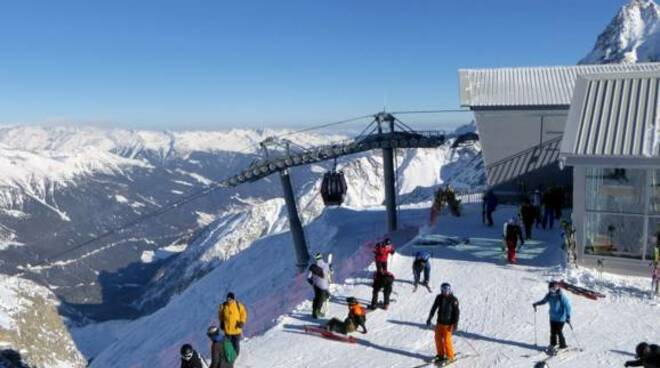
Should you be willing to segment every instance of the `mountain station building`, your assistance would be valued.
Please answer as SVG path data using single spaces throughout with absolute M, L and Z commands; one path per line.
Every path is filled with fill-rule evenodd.
M 649 274 L 649 257 L 660 230 L 660 144 L 660 131 L 658 119 L 658 82 L 660 63 L 641 63 L 637 64 L 617 64 L 479 69 L 463 69 L 459 71 L 461 105 L 473 111 L 481 141 L 488 184 L 499 196 L 527 194 L 535 189 L 556 185 L 572 188 L 573 211 L 572 218 L 577 231 L 578 262 L 587 265 L 597 265 L 608 271 L 645 275 Z M 658 205 L 653 203 L 657 185 Z

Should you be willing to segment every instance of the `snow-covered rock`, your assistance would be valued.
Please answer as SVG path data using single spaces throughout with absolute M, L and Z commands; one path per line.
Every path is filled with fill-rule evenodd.
M 55 296 L 45 288 L 25 279 L 0 275 L 0 351 L 13 351 L 20 354 L 24 363 L 32 367 L 57 368 L 66 368 L 85 367 L 87 363 L 78 350 L 61 318 L 58 313 L 58 302 Z M 4 359 L 0 359 L 0 365 Z
M 631 0 L 629 4 L 622 7 L 604 31 L 599 35 L 592 51 L 578 63 L 582 64 L 621 63 L 655 62 L 660 60 L 660 7 L 652 0 Z

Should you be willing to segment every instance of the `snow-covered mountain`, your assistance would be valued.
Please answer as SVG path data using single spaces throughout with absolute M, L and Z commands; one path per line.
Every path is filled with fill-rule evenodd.
M 34 367 L 73 368 L 86 366 L 86 361 L 80 354 L 57 310 L 58 302 L 54 294 L 47 289 L 28 280 L 0 275 L 0 367 L 21 367 L 21 363 Z
M 582 64 L 621 63 L 653 62 L 660 61 L 660 7 L 652 0 L 633 0 L 628 4 L 622 7 L 603 32 L 599 35 L 592 51 L 578 63 Z

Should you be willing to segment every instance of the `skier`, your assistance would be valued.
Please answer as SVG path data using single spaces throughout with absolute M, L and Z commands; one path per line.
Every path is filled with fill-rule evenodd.
M 660 346 L 653 344 L 649 344 L 645 342 L 639 343 L 636 348 L 636 360 L 627 361 L 624 366 L 627 367 L 635 367 L 656 368 L 660 368 Z
M 414 278 L 414 290 L 416 290 L 419 283 L 421 274 L 423 271 L 424 276 L 423 280 L 421 284 L 429 288 L 430 268 L 430 253 L 426 251 L 418 251 L 415 256 L 415 259 L 412 266 Z
M 493 225 L 492 213 L 495 211 L 498 204 L 498 199 L 494 194 L 492 190 L 488 190 L 483 198 L 482 207 L 482 211 L 485 215 L 487 226 L 492 227 Z
M 536 220 L 535 227 L 538 228 L 540 227 L 542 222 L 541 215 L 542 195 L 540 189 L 536 189 L 532 195 L 532 198 L 531 203 L 534 208 L 535 212 L 535 218 Z
M 362 327 L 361 333 L 366 334 L 367 332 L 366 325 L 366 314 L 363 308 L 362 308 L 354 297 L 347 297 L 346 299 L 349 309 L 348 317 L 343 321 L 337 318 L 333 318 L 323 327 L 328 331 L 337 332 L 345 335 L 352 332 L 357 331 L 358 327 Z
M 378 296 L 381 289 L 383 290 L 384 298 L 383 309 L 387 310 L 389 306 L 390 296 L 392 291 L 392 287 L 395 277 L 391 272 L 387 271 L 380 272 L 376 272 L 374 275 L 371 304 L 369 305 L 368 309 L 373 310 L 377 308 L 378 304 Z
M 520 208 L 520 216 L 522 220 L 525 230 L 525 239 L 527 240 L 531 239 L 532 235 L 532 229 L 534 222 L 536 218 L 536 209 L 532 205 L 529 199 L 525 198 Z
M 520 241 L 520 245 L 524 245 L 524 241 L 520 227 L 516 218 L 511 218 L 503 225 L 503 241 L 505 242 L 507 250 L 507 259 L 509 263 L 516 263 L 516 250 L 519 239 Z
M 200 356 L 193 348 L 190 344 L 185 344 L 180 347 L 181 363 L 180 368 L 208 368 L 205 362 Z
M 565 323 L 570 325 L 571 307 L 570 301 L 561 291 L 559 285 L 556 281 L 551 281 L 549 284 L 549 291 L 543 299 L 532 304 L 535 312 L 536 312 L 538 306 L 549 302 L 550 332 L 551 330 L 549 352 L 556 352 L 557 338 L 559 338 L 559 349 L 563 349 L 567 348 L 566 342 L 562 331 Z
M 240 302 L 236 300 L 233 292 L 229 292 L 227 295 L 226 300 L 220 307 L 218 312 L 220 324 L 220 328 L 224 331 L 225 337 L 231 341 L 237 356 L 240 354 L 240 340 L 242 336 L 242 329 L 247 321 L 247 312 L 245 306 Z
M 433 362 L 445 364 L 451 363 L 455 357 L 452 341 L 452 332 L 456 331 L 459 318 L 459 304 L 457 299 L 452 293 L 451 287 L 449 283 L 443 283 L 441 286 L 441 294 L 437 295 L 426 322 L 427 326 L 431 326 L 431 321 L 437 309 L 437 323 L 435 329 L 435 341 L 437 354 Z
M 236 353 L 230 340 L 223 338 L 218 327 L 214 326 L 210 326 L 207 331 L 207 335 L 211 341 L 211 363 L 210 368 L 233 368 L 233 363 L 236 358 Z
M 389 238 L 385 238 L 382 242 L 378 242 L 375 247 L 373 251 L 375 257 L 375 261 L 377 269 L 377 272 L 386 271 L 388 264 L 388 258 L 390 254 L 394 254 L 395 252 L 394 248 Z
M 312 317 L 316 319 L 324 315 L 322 310 L 324 304 L 329 297 L 330 296 L 329 289 L 331 273 L 330 267 L 323 259 L 323 255 L 320 253 L 316 253 L 315 258 L 315 264 L 310 265 L 307 280 L 309 284 L 313 286 L 314 292 L 314 297 L 312 305 Z

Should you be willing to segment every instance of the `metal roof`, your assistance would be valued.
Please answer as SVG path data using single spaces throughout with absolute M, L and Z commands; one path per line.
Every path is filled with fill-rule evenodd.
M 618 158 L 626 159 L 635 158 L 656 159 L 660 157 L 660 70 L 649 72 L 627 72 L 582 76 L 578 78 L 567 121 L 564 137 L 560 152 L 568 164 L 575 163 L 578 158 L 605 158 L 609 159 Z
M 571 99 L 576 78 L 581 75 L 601 73 L 660 70 L 660 63 L 641 63 L 637 64 L 610 64 L 543 67 L 496 68 L 488 69 L 459 69 L 461 105 L 465 107 L 478 108 L 531 107 L 559 107 L 568 109 Z

